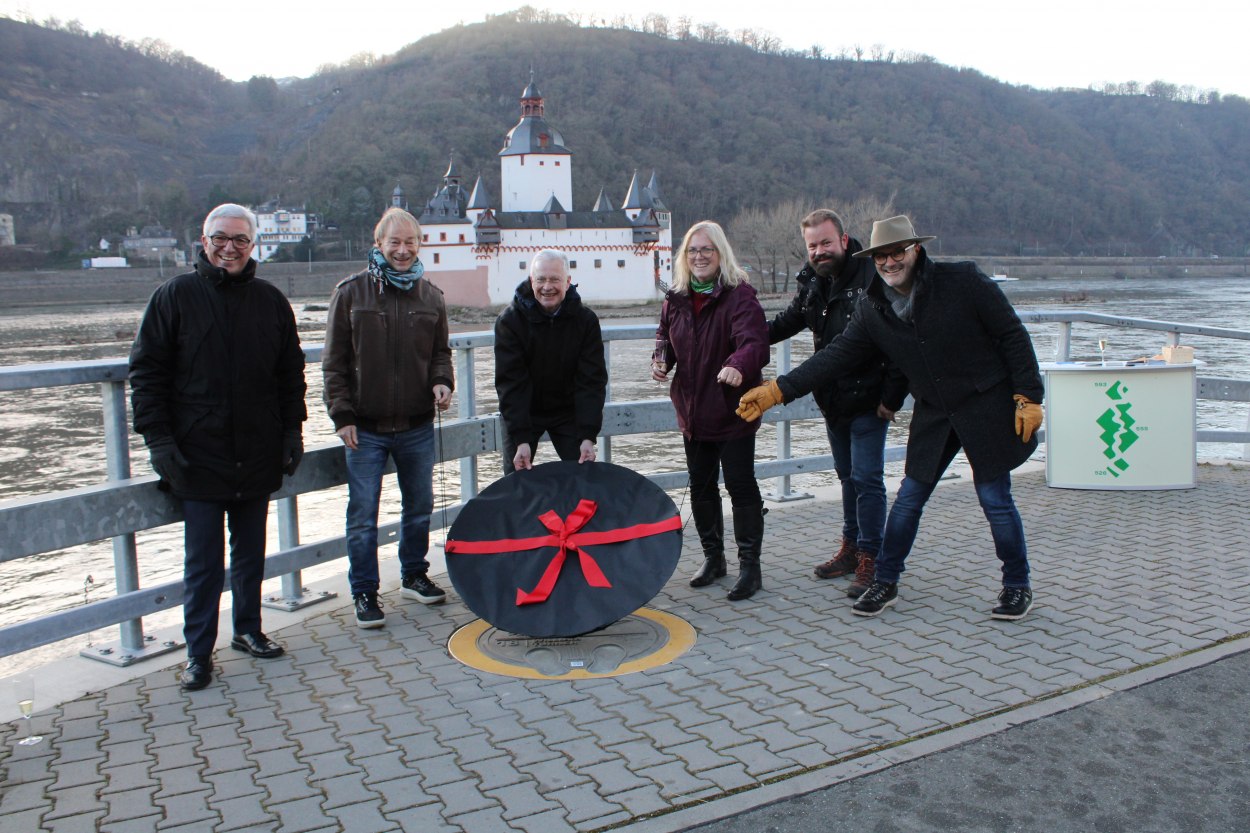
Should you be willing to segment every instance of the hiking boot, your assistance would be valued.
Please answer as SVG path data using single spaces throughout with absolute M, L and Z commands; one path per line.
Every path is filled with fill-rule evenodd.
M 405 598 L 416 600 L 423 604 L 432 605 L 444 602 L 447 594 L 425 575 L 427 574 L 421 573 L 402 579 L 401 588 L 401 595 Z
M 855 569 L 855 576 L 852 584 L 848 586 L 846 593 L 848 598 L 857 599 L 874 583 L 876 557 L 862 550 L 856 553 L 858 563 Z
M 856 570 L 858 562 L 858 555 L 855 542 L 843 538 L 840 550 L 828 561 L 817 566 L 814 571 L 815 577 L 819 579 L 828 579 L 835 578 L 852 573 Z
M 863 594 L 853 606 L 853 614 L 861 616 L 876 616 L 886 608 L 894 604 L 897 597 L 897 584 L 873 581 Z
M 386 616 L 380 608 L 377 592 L 362 592 L 353 595 L 356 623 L 361 629 L 372 629 L 384 627 Z
M 1032 589 L 1026 588 L 1003 588 L 998 597 L 1000 604 L 992 610 L 991 617 L 995 619 L 1008 620 L 1018 620 L 1024 618 L 1031 608 L 1033 601 Z

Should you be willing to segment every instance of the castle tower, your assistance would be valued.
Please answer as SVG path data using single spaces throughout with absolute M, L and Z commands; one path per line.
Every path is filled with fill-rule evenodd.
M 571 176 L 571 151 L 564 146 L 562 135 L 545 120 L 543 98 L 533 80 L 531 71 L 531 80 L 520 97 L 521 119 L 506 135 L 504 147 L 498 152 L 501 159 L 502 211 L 543 211 L 553 196 L 568 211 L 573 211 Z

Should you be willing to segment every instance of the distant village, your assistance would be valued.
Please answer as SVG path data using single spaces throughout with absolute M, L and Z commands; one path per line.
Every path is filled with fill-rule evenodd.
M 421 257 L 427 277 L 442 289 L 451 305 L 482 308 L 507 303 L 527 271 L 532 254 L 550 247 L 567 252 L 573 277 L 583 298 L 590 301 L 645 302 L 659 297 L 668 286 L 672 268 L 671 212 L 662 199 L 657 175 L 653 171 L 645 183 L 635 171 L 619 206 L 602 187 L 592 208 L 579 210 L 573 205 L 572 156 L 560 132 L 546 120 L 544 98 L 532 78 L 520 96 L 520 119 L 507 133 L 499 153 L 502 193 L 498 202 L 488 193 L 479 175 L 470 190 L 452 158 L 435 193 L 416 210 L 397 184 L 389 203 L 417 214 L 423 233 Z M 297 259 L 292 251 L 301 245 L 309 259 L 319 240 L 336 239 L 338 229 L 304 207 L 283 206 L 277 200 L 251 207 L 259 223 L 254 257 L 260 262 Z M 123 237 L 99 240 L 100 255 L 82 260 L 82 268 L 101 269 L 135 266 L 186 267 L 194 253 L 182 248 L 174 230 L 152 225 L 128 229 Z M 18 243 L 11 215 L 0 214 L 0 246 Z

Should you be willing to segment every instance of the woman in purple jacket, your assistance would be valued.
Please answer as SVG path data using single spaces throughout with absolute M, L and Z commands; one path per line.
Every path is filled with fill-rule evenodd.
M 723 514 L 718 482 L 721 470 L 730 496 L 740 569 L 737 581 L 728 596 L 731 602 L 749 598 L 762 587 L 759 561 L 763 534 L 763 506 L 754 471 L 755 435 L 759 422 L 746 423 L 735 416 L 740 394 L 760 383 L 762 367 L 769 362 L 768 328 L 763 311 L 746 273 L 739 265 L 720 225 L 706 220 L 696 224 L 687 232 L 675 259 L 674 281 L 661 310 L 651 377 L 664 382 L 675 367 L 670 393 L 684 440 L 693 515 L 706 560 L 689 584 L 701 588 L 726 575 Z

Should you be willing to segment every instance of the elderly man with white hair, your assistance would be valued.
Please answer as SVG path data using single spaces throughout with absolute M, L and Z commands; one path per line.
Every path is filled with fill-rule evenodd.
M 538 252 L 531 262 L 529 279 L 519 283 L 512 303 L 500 314 L 495 324 L 495 383 L 505 433 L 504 474 L 532 468 L 538 441 L 546 433 L 560 459 L 584 463 L 596 460 L 595 440 L 601 428 L 607 376 L 600 326 L 596 313 L 584 306 L 570 276 L 567 256 L 559 250 L 547 249 Z

